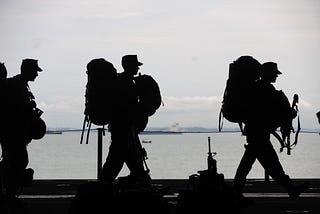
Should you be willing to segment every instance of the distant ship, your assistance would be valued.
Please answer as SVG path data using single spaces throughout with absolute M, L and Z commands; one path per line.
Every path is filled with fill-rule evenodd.
M 48 130 L 47 129 L 46 134 L 62 134 L 62 131 L 56 130 Z
M 153 142 L 149 139 L 146 139 L 142 140 L 142 143 L 149 143 Z
M 167 128 L 160 130 L 146 130 L 140 133 L 141 134 L 147 134 L 151 135 L 149 134 L 157 135 L 166 134 L 164 135 L 173 134 L 182 134 L 181 129 L 180 131 L 179 123 L 174 123 L 173 125 L 168 128 Z

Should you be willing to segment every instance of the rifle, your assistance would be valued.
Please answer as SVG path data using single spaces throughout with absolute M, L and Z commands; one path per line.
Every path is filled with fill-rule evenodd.
M 147 153 L 144 147 L 142 147 L 142 145 L 138 135 L 137 136 L 136 132 L 134 128 L 132 128 L 133 139 L 140 154 L 143 161 L 143 163 L 145 167 L 145 171 L 148 175 L 150 173 L 150 169 L 148 168 L 146 160 L 148 159 Z
M 297 104 L 299 102 L 299 98 L 297 94 L 294 94 L 293 101 L 291 107 L 297 114 L 298 120 L 298 125 L 296 133 L 292 125 L 292 121 L 293 119 L 292 117 L 290 130 L 285 130 L 281 129 L 282 135 L 282 140 L 280 152 L 284 151 L 283 150 L 283 148 L 287 148 L 287 154 L 289 155 L 291 154 L 291 150 L 297 145 L 298 137 L 298 135 L 301 129 L 300 124 L 299 112 Z M 295 139 L 293 143 L 291 145 L 290 138 L 290 134 L 292 133 L 290 132 L 295 133 Z
M 217 154 L 215 153 L 217 152 L 213 152 L 212 154 L 211 150 L 211 146 L 210 137 L 208 137 L 208 155 L 207 160 L 208 172 L 213 173 L 211 172 L 216 173 L 217 171 L 217 167 L 216 163 L 217 164 L 215 159 L 212 157 Z
M 148 159 L 147 152 L 144 147 L 141 146 L 141 143 L 139 139 L 139 143 L 141 147 L 140 146 L 141 152 L 141 153 L 144 165 L 146 169 L 145 168 L 146 173 L 148 173 L 149 175 L 150 171 L 150 170 L 147 165 L 146 160 Z

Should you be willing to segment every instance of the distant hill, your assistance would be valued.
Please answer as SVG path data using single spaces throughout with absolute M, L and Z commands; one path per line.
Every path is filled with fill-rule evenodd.
M 218 128 L 197 127 L 173 127 L 175 128 L 169 127 L 147 127 L 145 131 L 148 132 L 174 132 L 189 133 L 187 132 L 194 133 L 215 133 L 219 132 Z M 56 128 L 50 128 L 50 127 L 46 130 L 51 131 L 61 131 L 65 132 L 78 131 L 82 131 L 82 129 L 80 128 L 60 128 L 54 127 Z M 221 132 L 240 132 L 240 129 L 237 127 L 223 127 Z M 311 129 L 305 128 L 301 130 L 301 133 L 320 133 L 320 128 L 318 129 Z M 97 127 L 91 127 L 92 131 L 96 131 Z

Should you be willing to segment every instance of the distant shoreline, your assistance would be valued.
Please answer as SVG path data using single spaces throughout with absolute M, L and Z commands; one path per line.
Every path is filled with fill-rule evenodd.
M 148 129 L 140 133 L 141 134 L 174 134 L 193 133 L 236 133 L 241 132 L 240 129 L 229 129 L 225 128 L 224 130 L 220 131 L 216 129 L 200 128 L 181 128 L 181 130 L 177 131 L 167 131 L 169 130 L 158 128 L 160 129 L 153 128 L 152 129 Z M 84 130 L 80 129 L 62 128 L 61 129 L 57 128 L 56 129 L 52 129 L 47 131 L 47 134 L 61 134 L 64 132 L 81 132 Z M 320 129 L 303 129 L 299 132 L 302 133 L 320 133 Z M 93 128 L 89 131 L 95 132 L 99 129 L 97 128 Z M 105 128 L 105 131 L 108 132 L 108 128 Z M 87 128 L 83 131 L 87 132 L 88 130 Z

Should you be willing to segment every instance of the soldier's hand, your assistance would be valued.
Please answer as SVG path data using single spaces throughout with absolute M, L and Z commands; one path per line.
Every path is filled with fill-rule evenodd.
M 294 118 L 297 116 L 297 111 L 293 109 L 291 109 L 291 117 Z
M 288 136 L 290 133 L 292 129 L 292 126 L 290 125 L 283 125 L 281 128 L 281 132 L 286 136 Z

